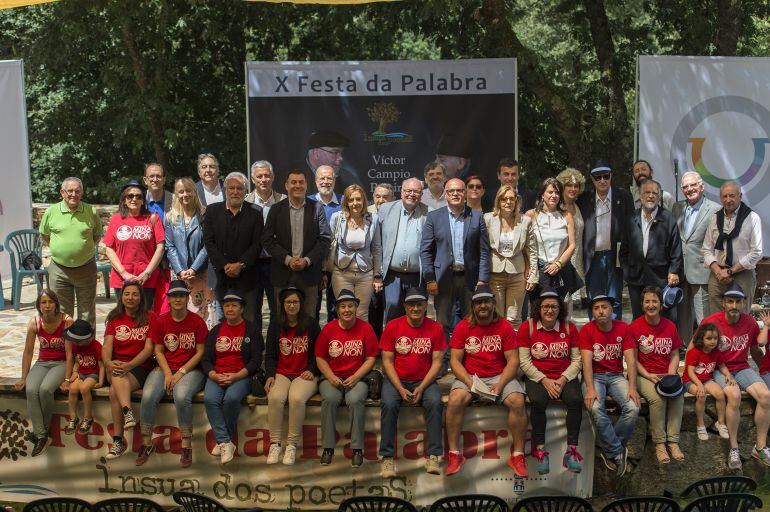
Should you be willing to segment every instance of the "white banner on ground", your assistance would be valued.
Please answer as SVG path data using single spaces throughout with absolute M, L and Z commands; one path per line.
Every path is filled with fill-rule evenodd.
M 14 61 L 0 61 L 0 126 L 0 153 L 2 160 L 0 167 L 0 181 L 3 185 L 0 189 L 0 245 L 4 242 L 6 235 L 15 230 L 32 228 L 31 196 L 25 96 L 23 63 L 19 60 Z M 0 256 L 0 273 L 4 279 L 10 279 L 9 257 L 4 251 Z M 6 296 L 11 297 L 8 290 Z
M 740 183 L 744 201 L 761 215 L 770 210 L 770 159 L 767 148 L 770 143 L 770 58 L 719 57 L 639 56 L 639 112 L 638 123 L 639 145 L 638 158 L 649 160 L 655 170 L 655 176 L 667 191 L 674 191 L 673 163 L 678 160 L 680 175 L 689 170 L 699 171 L 705 182 L 707 195 L 718 201 L 719 186 L 726 180 L 734 180 Z M 770 254 L 770 221 L 763 217 L 764 255 Z
M 217 499 L 229 507 L 246 508 L 317 510 L 337 508 L 344 499 L 356 495 L 389 495 L 407 499 L 419 506 L 427 506 L 440 497 L 466 493 L 486 493 L 500 496 L 512 503 L 523 496 L 538 493 L 590 496 L 593 484 L 594 442 L 590 424 L 585 413 L 580 438 L 580 449 L 585 458 L 582 474 L 569 473 L 562 468 L 561 459 L 566 447 L 565 408 L 558 406 L 548 408 L 547 450 L 551 451 L 551 474 L 537 476 L 534 459 L 528 458 L 530 479 L 515 478 L 506 461 L 510 453 L 510 435 L 506 425 L 506 412 L 503 407 L 469 407 L 466 414 L 462 445 L 468 461 L 459 474 L 448 477 L 427 474 L 424 470 L 424 452 L 427 443 L 422 408 L 402 408 L 396 447 L 397 478 L 381 478 L 378 457 L 379 435 L 379 408 L 366 408 L 365 462 L 361 468 L 351 468 L 348 432 L 349 418 L 347 408 L 340 408 L 337 429 L 340 435 L 332 466 L 321 467 L 319 463 L 321 453 L 320 406 L 309 406 L 295 466 L 265 465 L 269 442 L 266 405 L 242 409 L 239 422 L 238 456 L 224 467 L 209 453 L 215 444 L 202 404 L 194 403 L 193 465 L 186 470 L 179 467 L 180 440 L 173 403 L 162 403 L 159 407 L 155 430 L 156 452 L 144 466 L 136 468 L 134 461 L 141 442 L 139 427 L 134 428 L 131 449 L 119 459 L 108 461 L 104 458 L 110 442 L 109 401 L 95 400 L 95 422 L 90 435 L 65 436 L 66 403 L 58 399 L 52 423 L 53 443 L 43 455 L 30 458 L 31 445 L 22 435 L 30 428 L 26 419 L 26 402 L 21 396 L 3 395 L 0 401 L 0 500 L 24 502 L 47 496 L 76 496 L 92 502 L 122 496 L 147 497 L 167 506 L 174 504 L 171 495 L 180 489 L 200 492 Z M 526 449 L 529 454 L 531 447 L 528 438 Z

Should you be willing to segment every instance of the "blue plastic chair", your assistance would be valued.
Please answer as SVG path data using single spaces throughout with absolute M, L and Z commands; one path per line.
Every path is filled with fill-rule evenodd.
M 9 254 L 12 277 L 12 296 L 13 306 L 15 310 L 20 310 L 21 291 L 24 277 L 31 276 L 36 279 L 38 290 L 38 294 L 42 291 L 43 285 L 43 279 L 47 277 L 48 272 L 45 268 L 30 270 L 22 267 L 23 256 L 30 252 L 34 252 L 42 258 L 42 247 L 43 243 L 39 231 L 31 229 L 13 231 L 7 235 L 4 242 L 5 249 Z
M 112 267 L 109 261 L 105 262 L 100 262 L 98 243 L 95 248 L 95 262 L 96 260 L 97 273 L 101 273 L 105 291 L 105 295 L 108 300 L 110 297 L 110 274 Z

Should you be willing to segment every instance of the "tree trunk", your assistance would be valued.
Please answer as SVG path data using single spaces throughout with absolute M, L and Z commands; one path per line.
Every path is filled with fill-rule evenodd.
M 145 100 L 143 104 L 148 105 L 147 100 L 151 94 L 151 88 L 144 67 L 141 55 L 138 47 L 134 30 L 130 21 L 125 14 L 122 17 L 121 29 L 122 39 L 131 63 L 136 85 L 140 95 Z M 164 131 L 162 124 L 155 111 L 148 107 L 146 109 L 147 120 L 153 137 L 152 143 L 155 155 L 155 161 L 161 164 L 167 174 L 171 171 L 170 166 L 170 159 L 168 151 L 164 143 Z
M 581 123 L 582 113 L 573 103 L 567 92 L 562 90 L 550 81 L 537 62 L 537 56 L 522 44 L 507 19 L 505 0 L 484 0 L 477 14 L 477 20 L 484 30 L 480 43 L 482 53 L 488 57 L 505 57 L 516 56 L 519 82 L 538 98 L 547 109 L 556 131 L 562 140 L 571 166 L 584 169 L 590 162 L 590 146 L 587 135 L 587 127 Z
M 717 9 L 716 50 L 716 54 L 722 56 L 735 56 L 736 54 L 738 41 L 743 25 L 744 18 L 741 0 L 717 0 Z
M 626 167 L 632 150 L 628 116 L 623 90 L 623 84 L 621 67 L 616 57 L 612 34 L 603 0 L 583 0 L 585 11 L 598 61 L 602 84 L 606 87 L 607 94 L 606 106 L 609 120 L 609 126 L 607 146 L 610 153 L 608 157 L 612 166 L 617 169 L 622 169 Z

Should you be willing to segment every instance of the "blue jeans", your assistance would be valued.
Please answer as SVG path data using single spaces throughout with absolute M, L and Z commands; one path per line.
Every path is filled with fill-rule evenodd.
M 613 458 L 623 453 L 624 449 L 633 431 L 640 410 L 634 401 L 628 398 L 629 384 L 622 373 L 603 373 L 594 375 L 594 385 L 598 398 L 592 405 L 591 413 L 596 429 L 597 439 L 607 457 Z M 614 426 L 607 412 L 605 402 L 607 395 L 611 396 L 618 405 L 622 404 L 620 416 Z
M 255 286 L 256 296 L 255 303 L 257 316 L 256 320 L 261 326 L 262 318 L 263 296 L 266 296 L 268 302 L 270 323 L 275 322 L 275 303 L 274 290 L 272 282 L 270 269 L 271 263 L 271 258 L 258 258 L 256 265 L 258 276 Z
M 622 319 L 622 300 L 623 278 L 622 269 L 615 266 L 615 251 L 600 251 L 595 253 L 589 271 L 586 276 L 588 298 L 590 299 L 597 295 L 605 294 L 614 298 L 616 302 L 613 311 L 613 319 Z M 589 308 L 589 318 L 593 319 L 592 313 Z
M 404 273 L 391 270 L 388 270 L 384 284 L 383 293 L 385 305 L 384 308 L 383 320 L 385 325 L 390 321 L 401 316 L 404 316 L 405 312 L 403 301 L 407 290 L 412 287 L 418 287 L 421 281 L 419 272 L 411 273 Z
M 172 390 L 172 394 L 176 410 L 178 422 L 182 437 L 191 437 L 193 421 L 192 414 L 192 397 L 203 388 L 205 377 L 201 371 L 196 369 L 189 372 L 182 376 Z M 151 435 L 155 423 L 155 419 L 158 403 L 166 395 L 164 374 L 160 368 L 155 368 L 148 376 L 143 387 L 140 414 L 141 430 L 143 435 Z
M 383 380 L 381 394 L 381 440 L 379 454 L 383 457 L 394 457 L 394 442 L 397 430 L 398 418 L 402 397 L 387 378 Z M 426 455 L 432 455 L 439 456 L 443 455 L 442 432 L 442 422 L 443 406 L 440 389 L 437 383 L 433 382 L 422 392 L 421 403 L 425 411 L 427 442 Z M 422 381 L 402 381 L 402 385 L 410 391 L 414 390 Z
M 250 392 L 252 379 L 248 377 L 235 382 L 227 387 L 222 387 L 211 379 L 207 378 L 204 390 L 204 402 L 206 413 L 217 443 L 223 443 L 230 442 L 236 433 L 238 419 L 243 398 Z

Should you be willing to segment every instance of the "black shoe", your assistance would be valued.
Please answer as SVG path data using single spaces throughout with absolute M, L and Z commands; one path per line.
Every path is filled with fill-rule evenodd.
M 614 459 L 610 459 L 605 455 L 603 451 L 600 450 L 599 453 L 601 460 L 610 471 L 616 472 L 618 468 L 614 462 Z
M 334 450 L 327 448 L 323 450 L 320 463 L 323 467 L 324 466 L 330 465 L 334 454 Z
M 617 476 L 622 477 L 625 473 L 627 469 L 627 459 L 628 451 L 626 447 L 623 452 L 614 458 L 613 460 L 616 466 Z
M 363 463 L 363 457 L 362 450 L 360 449 L 354 449 L 353 452 L 351 463 L 352 467 L 360 467 Z
M 39 438 L 35 437 L 33 449 L 30 456 L 34 457 L 43 453 L 52 442 L 52 438 L 46 435 L 46 436 Z

